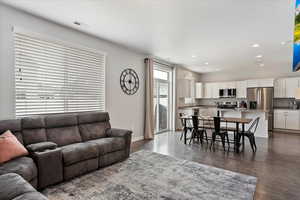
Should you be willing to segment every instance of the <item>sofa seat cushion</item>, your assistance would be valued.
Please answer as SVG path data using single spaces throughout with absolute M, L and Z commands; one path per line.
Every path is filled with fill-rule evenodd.
M 64 166 L 68 166 L 73 164 L 79 162 L 95 158 L 99 156 L 99 149 L 98 149 L 96 144 L 92 143 L 76 143 L 74 144 L 73 144 L 65 146 L 62 147 L 62 151 Z
M 15 198 L 26 193 L 33 192 L 37 191 L 19 175 L 14 173 L 9 173 L 0 176 L 0 199 L 7 200 L 5 199 L 10 200 Z
M 26 181 L 30 182 L 31 181 L 37 177 L 37 169 L 35 164 L 32 158 L 26 157 L 20 157 L 15 159 L 14 159 L 5 163 L 0 165 L 0 175 L 10 173 L 14 173 L 18 174 L 23 177 Z
M 87 143 L 94 143 L 98 145 L 100 155 L 104 155 L 108 153 L 114 152 L 120 150 L 125 149 L 125 139 L 120 137 L 115 137 L 113 138 L 104 138 L 93 140 L 88 141 Z

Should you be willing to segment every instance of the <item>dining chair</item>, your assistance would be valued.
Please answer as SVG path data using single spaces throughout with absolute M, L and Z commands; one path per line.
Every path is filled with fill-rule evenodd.
M 208 144 L 208 137 L 207 130 L 211 128 L 210 127 L 208 123 L 209 123 L 209 120 L 206 119 L 200 116 L 198 119 L 199 123 L 198 127 L 200 131 L 204 132 L 203 133 L 203 136 L 205 136 L 205 139 Z
M 202 128 L 199 128 L 199 117 L 197 115 L 193 115 L 192 118 L 192 124 L 193 126 L 192 135 L 190 139 L 190 142 L 189 143 L 196 138 L 198 141 L 199 143 L 199 139 L 202 145 L 203 141 L 204 131 Z M 208 140 L 207 137 L 207 133 L 206 136 L 206 140 Z
M 228 148 L 229 150 L 230 146 L 229 138 L 227 130 L 223 128 L 221 130 L 221 118 L 219 117 L 214 117 L 213 120 L 214 124 L 214 128 L 212 132 L 212 139 L 210 147 L 211 149 L 212 145 L 213 147 L 216 140 L 217 135 L 218 136 L 221 138 L 222 145 L 225 152 L 225 139 L 227 140 Z M 227 128 L 227 122 L 225 122 L 226 126 Z
M 182 131 L 180 139 L 181 141 L 184 135 L 184 132 L 187 131 L 188 131 L 192 132 L 193 128 L 190 122 L 190 120 L 186 119 L 181 118 L 184 117 L 185 114 L 183 113 L 179 113 L 179 115 L 182 127 Z M 186 124 L 185 121 L 185 119 L 186 120 Z
M 260 119 L 260 117 L 257 117 L 252 123 L 248 129 L 247 131 L 240 133 L 249 139 L 249 142 L 251 146 L 253 152 L 256 152 L 257 148 L 255 138 L 255 133 L 257 129 Z

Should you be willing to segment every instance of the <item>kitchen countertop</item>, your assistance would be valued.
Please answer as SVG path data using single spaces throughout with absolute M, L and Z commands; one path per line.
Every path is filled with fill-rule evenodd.
M 216 108 L 218 106 L 214 105 L 187 105 L 183 106 L 179 106 L 178 109 L 182 109 L 195 108 L 207 107 L 208 109 L 208 107 L 212 108 Z
M 274 110 L 295 110 L 296 111 L 300 109 L 296 109 L 285 107 L 275 107 Z
M 218 111 L 224 112 L 229 111 L 244 112 L 263 112 L 268 113 L 269 111 L 270 110 L 256 109 L 250 109 L 240 108 L 236 108 L 234 109 L 218 109 Z
M 206 108 L 216 108 L 218 109 L 217 110 L 222 112 L 229 111 L 246 112 L 269 112 L 268 110 L 256 109 L 247 109 L 243 108 L 227 109 L 217 108 L 218 107 L 215 105 L 188 105 L 184 106 L 179 106 L 178 109 L 188 109 L 201 108 L 205 107 Z

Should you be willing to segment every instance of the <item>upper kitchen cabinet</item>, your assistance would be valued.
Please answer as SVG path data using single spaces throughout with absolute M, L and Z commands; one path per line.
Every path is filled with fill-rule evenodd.
M 204 98 L 213 98 L 213 83 L 205 83 L 204 88 Z
M 284 98 L 286 94 L 285 92 L 286 84 L 285 86 L 286 82 L 285 79 L 278 79 L 274 81 L 274 97 L 277 98 Z
M 296 89 L 300 87 L 300 78 L 283 78 L 275 80 L 274 85 L 274 97 L 277 98 L 293 98 L 295 97 Z
M 274 85 L 274 79 L 257 79 L 253 80 L 247 80 L 247 86 L 248 88 L 263 87 L 273 87 Z
M 203 83 L 199 82 L 198 81 L 195 85 L 195 91 L 196 89 L 195 94 L 195 98 L 201 99 L 199 98 L 204 98 L 204 92 Z
M 219 98 L 219 92 L 220 86 L 219 88 L 219 83 L 205 83 L 204 88 L 204 98 Z
M 295 96 L 297 88 L 299 88 L 299 78 L 289 78 L 285 80 L 285 94 L 286 92 L 285 96 L 288 98 L 295 98 Z
M 194 98 L 195 96 L 195 80 L 183 79 L 179 79 L 178 82 L 178 89 L 177 93 L 178 91 L 178 96 L 181 98 Z
M 220 82 L 222 83 L 218 83 L 219 87 L 218 89 L 231 89 L 236 88 L 236 82 Z
M 237 81 L 236 84 L 236 97 L 239 98 L 246 98 L 247 96 L 247 81 Z

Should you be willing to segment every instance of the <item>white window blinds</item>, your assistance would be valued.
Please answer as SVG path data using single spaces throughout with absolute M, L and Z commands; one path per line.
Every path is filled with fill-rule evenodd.
M 16 116 L 20 117 L 39 114 L 76 112 L 87 111 L 92 111 L 96 110 L 101 111 L 105 111 L 105 55 L 99 52 L 71 46 L 38 38 L 21 33 L 14 32 L 15 44 L 15 82 Z

